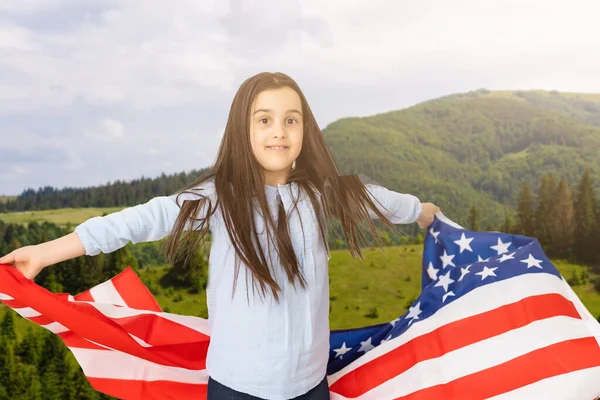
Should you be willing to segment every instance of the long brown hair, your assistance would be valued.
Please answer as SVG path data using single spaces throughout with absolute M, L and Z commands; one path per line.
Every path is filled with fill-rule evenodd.
M 291 242 L 285 210 L 280 198 L 278 205 L 277 227 L 268 209 L 263 169 L 253 155 L 249 135 L 249 125 L 252 103 L 259 93 L 266 90 L 288 87 L 296 91 L 301 100 L 304 130 L 302 149 L 288 178 L 288 183 L 294 182 L 308 195 L 317 216 L 321 239 L 329 251 L 326 228 L 331 217 L 339 220 L 351 254 L 355 259 L 357 254 L 364 260 L 357 238 L 367 242 L 359 226 L 362 221 L 366 221 L 379 246 L 383 251 L 383 244 L 365 207 L 370 207 L 380 220 L 393 229 L 394 225 L 375 206 L 365 186 L 364 175 L 342 176 L 328 147 L 303 93 L 295 81 L 284 73 L 263 72 L 249 78 L 242 83 L 233 100 L 225 130 L 214 165 L 194 182 L 180 190 L 178 194 L 189 192 L 211 179 L 215 183 L 216 205 L 206 195 L 194 200 L 184 201 L 178 218 L 164 246 L 166 257 L 171 263 L 176 256 L 190 259 L 209 230 L 210 217 L 219 206 L 228 235 L 237 255 L 233 294 L 237 283 L 240 258 L 253 275 L 253 290 L 258 282 L 263 296 L 268 287 L 278 303 L 281 287 L 271 274 L 256 231 L 253 198 L 256 193 L 269 241 L 273 231 L 277 233 L 274 239 L 281 263 L 291 284 L 295 285 L 296 279 L 304 289 L 307 285 Z M 192 222 L 186 236 L 180 238 L 187 222 Z M 200 221 L 199 227 L 193 229 L 195 221 Z M 257 253 L 252 239 L 260 248 Z M 199 216 L 199 210 L 208 210 Z M 295 200 L 292 211 L 298 206 Z

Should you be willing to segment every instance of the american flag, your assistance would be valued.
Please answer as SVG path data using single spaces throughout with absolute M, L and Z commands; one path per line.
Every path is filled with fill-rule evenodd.
M 600 395 L 600 325 L 590 314 L 544 253 L 535 238 L 496 232 L 475 232 L 462 228 L 438 212 L 424 239 L 422 292 L 406 313 L 388 323 L 348 330 L 331 331 L 328 376 L 331 399 L 592 399 Z M 207 376 L 205 362 L 210 336 L 206 319 L 162 312 L 157 302 L 130 267 L 110 280 L 76 296 L 52 293 L 24 277 L 11 266 L 0 266 L 0 300 L 21 315 L 59 335 L 73 353 L 90 383 L 97 390 L 122 399 L 206 399 Z

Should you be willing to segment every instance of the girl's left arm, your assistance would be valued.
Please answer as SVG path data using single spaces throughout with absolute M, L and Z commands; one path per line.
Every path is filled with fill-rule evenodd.
M 416 196 L 409 194 L 399 193 L 388 189 L 380 185 L 366 183 L 365 186 L 368 192 L 372 195 L 372 199 L 378 210 L 388 218 L 393 224 L 409 224 L 417 221 L 421 215 L 422 209 L 422 203 Z M 369 216 L 373 219 L 378 219 L 377 215 L 368 207 Z

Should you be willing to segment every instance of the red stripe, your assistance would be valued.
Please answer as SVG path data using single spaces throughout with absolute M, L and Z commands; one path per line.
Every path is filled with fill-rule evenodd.
M 125 380 L 98 378 L 88 378 L 92 386 L 97 390 L 115 397 L 130 400 L 169 400 L 173 399 L 184 400 L 205 400 L 207 396 L 207 384 L 196 384 L 167 381 L 147 381 Z
M 493 397 L 539 381 L 551 377 L 588 368 L 600 366 L 600 348 L 594 336 L 580 339 L 569 340 L 536 350 L 499 365 L 478 372 L 455 380 L 446 384 L 438 385 L 412 393 L 398 399 L 409 400 L 446 399 L 479 399 Z
M 330 386 L 332 391 L 350 398 L 358 397 L 368 391 L 401 374 L 420 362 L 439 357 L 447 353 L 526 325 L 532 322 L 560 315 L 580 319 L 580 316 L 572 303 L 559 294 L 547 294 L 529 297 L 517 302 L 505 305 L 483 313 L 459 320 L 453 321 L 429 333 L 419 336 L 358 368 L 346 374 Z
M 171 344 L 175 336 L 179 342 L 208 342 L 209 336 L 181 324 L 161 317 L 154 314 L 142 314 L 134 316 L 121 318 L 113 320 L 130 333 L 143 340 L 147 343 L 154 346 L 158 345 Z
M 69 331 L 56 334 L 62 339 L 66 346 L 70 348 L 78 348 L 100 350 L 106 350 L 106 348 L 95 344 L 76 335 L 70 331 Z
M 86 291 L 81 293 L 74 296 L 74 300 L 81 301 L 93 302 L 95 300 L 91 294 L 90 290 L 88 290 Z
M 124 300 L 128 307 L 138 309 L 160 312 L 162 311 L 159 304 L 148 289 L 143 283 L 135 272 L 129 266 L 111 280 L 116 289 Z
M 43 315 L 38 315 L 40 316 L 32 317 L 28 317 L 27 319 L 36 324 L 41 326 L 46 325 L 48 325 L 56 321 L 54 321 L 48 318 Z

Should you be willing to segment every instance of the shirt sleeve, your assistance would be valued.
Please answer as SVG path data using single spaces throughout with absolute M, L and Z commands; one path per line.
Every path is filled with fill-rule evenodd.
M 367 183 L 365 185 L 368 192 L 372 195 L 372 199 L 379 211 L 383 214 L 394 224 L 409 224 L 415 222 L 421 213 L 422 209 L 420 200 L 416 196 L 409 194 L 399 193 L 388 189 L 380 185 Z M 372 219 L 378 219 L 374 211 L 367 207 L 369 214 Z
M 179 215 L 180 207 L 176 201 L 177 193 L 169 196 L 158 196 L 143 204 L 127 208 L 121 211 L 113 213 L 103 217 L 94 217 L 89 219 L 76 227 L 75 231 L 80 239 L 86 251 L 86 255 L 91 256 L 96 255 L 101 252 L 107 254 L 124 247 L 128 242 L 137 243 L 159 240 L 169 235 Z M 179 204 L 183 205 L 184 200 L 196 200 L 202 197 L 197 194 L 209 197 L 214 208 L 215 190 L 213 180 L 204 182 L 200 187 L 192 189 L 194 193 L 184 193 L 179 196 Z M 197 218 L 204 217 L 208 206 L 206 202 Z M 198 227 L 201 221 L 196 221 L 194 228 Z M 189 229 L 189 220 L 184 228 Z

